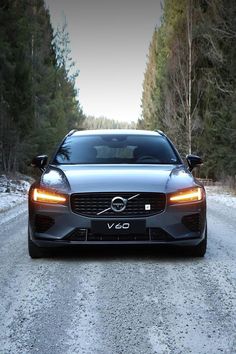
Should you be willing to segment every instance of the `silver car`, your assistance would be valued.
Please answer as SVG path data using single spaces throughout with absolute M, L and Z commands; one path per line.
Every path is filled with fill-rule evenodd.
M 32 165 L 39 168 L 42 172 L 41 178 L 32 185 L 29 194 L 29 233 L 28 237 L 29 253 L 32 258 L 42 257 L 48 247 L 101 244 L 138 244 L 182 246 L 192 255 L 201 257 L 205 255 L 207 242 L 206 203 L 205 187 L 190 173 L 194 167 L 201 164 L 202 160 L 196 155 L 187 155 L 187 165 L 185 165 L 175 147 L 165 134 L 159 131 L 155 132 L 138 130 L 97 130 L 95 131 L 72 131 L 66 136 L 49 162 L 46 155 L 37 156 L 32 160 Z

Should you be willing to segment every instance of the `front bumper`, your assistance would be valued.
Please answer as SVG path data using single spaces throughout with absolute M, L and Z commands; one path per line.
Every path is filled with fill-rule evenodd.
M 42 204 L 31 202 L 29 206 L 29 234 L 32 241 L 39 247 L 60 247 L 78 245 L 92 245 L 105 244 L 109 245 L 124 244 L 157 244 L 168 245 L 195 246 L 199 244 L 204 238 L 206 226 L 206 210 L 205 201 L 179 205 L 175 205 L 167 206 L 165 210 L 161 213 L 143 218 L 117 218 L 117 222 L 128 222 L 131 220 L 145 220 L 146 227 L 146 231 L 145 235 L 109 235 L 112 237 L 107 237 L 101 234 L 95 233 L 91 233 L 91 225 L 92 221 L 97 219 L 79 215 L 72 212 L 69 206 Z M 37 225 L 36 220 L 38 216 L 53 221 L 47 225 L 46 229 L 42 230 Z M 198 227 L 191 227 L 191 217 L 196 215 L 199 219 L 199 223 Z M 189 217 L 190 223 L 187 224 L 182 221 Z M 99 220 L 103 220 L 108 221 L 109 219 L 100 217 Z

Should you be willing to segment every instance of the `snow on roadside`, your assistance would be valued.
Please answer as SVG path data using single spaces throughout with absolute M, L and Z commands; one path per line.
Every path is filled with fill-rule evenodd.
M 27 200 L 27 197 L 28 191 L 32 182 L 32 178 L 25 176 L 19 176 L 19 178 L 14 179 L 10 179 L 8 178 L 4 175 L 0 175 L 0 219 L 1 217 L 1 213 L 3 213 L 22 203 Z
M 205 187 L 207 195 L 207 199 L 219 204 L 220 204 L 222 208 L 222 204 L 223 205 L 236 209 L 236 195 L 234 195 L 230 192 L 226 190 L 225 191 L 222 187 L 214 186 L 207 186 L 209 187 Z
M 10 209 L 15 206 L 20 204 L 27 200 L 27 196 L 25 195 L 6 193 L 0 193 L 0 213 L 1 213 Z

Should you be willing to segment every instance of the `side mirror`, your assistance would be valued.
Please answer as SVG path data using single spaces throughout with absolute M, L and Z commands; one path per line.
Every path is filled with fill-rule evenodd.
M 48 160 L 48 156 L 46 155 L 39 155 L 41 156 L 37 156 L 32 159 L 31 164 L 32 167 L 36 167 L 38 168 L 42 171 L 44 171 L 46 165 Z
M 187 155 L 186 158 L 189 168 L 190 172 L 197 166 L 202 164 L 203 162 L 203 161 L 199 156 L 193 155 Z

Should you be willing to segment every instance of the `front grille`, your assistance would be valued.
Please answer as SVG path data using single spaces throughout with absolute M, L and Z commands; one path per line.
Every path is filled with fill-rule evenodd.
M 43 215 L 36 214 L 35 219 L 35 231 L 39 233 L 43 233 L 47 231 L 54 225 L 55 221 L 51 217 Z
M 182 223 L 191 231 L 195 232 L 199 232 L 201 229 L 202 222 L 201 221 L 201 217 L 199 213 L 194 214 L 188 215 L 187 215 L 182 218 Z
M 149 239 L 149 234 L 147 233 L 143 235 L 136 235 L 132 234 L 124 235 L 102 235 L 92 234 L 88 234 L 88 241 L 148 241 Z
M 80 229 L 76 228 L 78 229 L 74 229 L 70 234 L 66 236 L 66 239 L 70 241 L 84 241 L 86 240 L 87 230 L 88 229 Z
M 104 241 L 134 241 L 132 242 L 139 241 L 148 241 L 152 242 L 159 241 L 173 241 L 174 239 L 173 237 L 161 228 L 147 228 L 145 234 L 135 234 L 111 235 L 107 235 L 92 233 L 90 229 L 82 229 L 76 228 L 65 237 L 66 240 L 71 241 L 97 241 L 95 242 Z
M 166 198 L 164 193 L 136 193 L 119 192 L 115 193 L 89 193 L 71 194 L 71 207 L 73 212 L 82 215 L 90 217 L 96 216 L 97 217 L 137 217 L 148 216 L 160 213 L 165 209 Z M 127 203 L 125 210 L 121 212 L 115 212 L 111 209 L 110 209 L 100 215 L 96 215 L 100 212 L 111 207 L 111 202 L 114 197 L 121 197 L 127 200 Z M 140 194 L 138 196 L 130 200 L 128 199 L 136 195 L 136 194 Z

